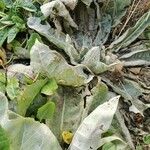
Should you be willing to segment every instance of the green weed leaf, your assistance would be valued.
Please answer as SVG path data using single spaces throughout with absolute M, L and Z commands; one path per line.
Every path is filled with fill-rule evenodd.
M 47 103 L 38 109 L 37 116 L 40 120 L 41 121 L 43 119 L 52 119 L 55 109 L 55 103 L 51 102 L 49 102 Z
M 30 51 L 32 47 L 35 43 L 36 39 L 38 39 L 38 41 L 42 42 L 41 39 L 40 35 L 37 33 L 32 33 L 30 37 L 27 42 L 28 51 L 29 49 Z
M 0 126 L 0 149 L 3 150 L 10 150 L 10 143 L 7 133 L 6 135 L 6 131 Z
M 4 72 L 0 72 L 0 92 L 5 93 L 5 90 L 6 86 L 5 88 L 6 82 L 6 76 Z
M 3 30 L 0 30 L 0 48 L 2 46 L 8 35 L 8 28 L 4 28 Z
M 149 134 L 145 136 L 144 136 L 143 140 L 145 144 L 150 144 L 150 134 Z
M 7 43 L 9 43 L 13 41 L 19 31 L 19 29 L 15 26 L 13 26 L 8 32 L 8 33 L 7 37 L 8 35 L 7 39 Z
M 116 147 L 114 143 L 110 142 L 108 143 L 106 143 L 102 148 L 102 150 L 116 150 Z
M 6 85 L 6 90 L 8 95 L 11 100 L 16 100 L 17 97 L 19 93 L 19 83 L 18 79 L 14 78 L 10 78 L 9 80 L 8 78 L 7 87 Z
M 41 94 L 42 93 L 46 95 L 50 95 L 54 94 L 58 87 L 58 86 L 55 80 L 54 79 L 50 79 L 43 87 L 41 90 Z
M 34 83 L 25 87 L 25 88 L 22 92 L 20 96 L 18 98 L 18 103 L 17 108 L 18 106 L 17 110 L 19 111 L 17 111 L 19 114 L 24 116 L 26 112 L 27 108 L 28 108 L 35 98 L 40 92 L 43 86 L 46 84 L 47 80 L 48 79 L 43 79 L 45 80 L 38 80 Z
M 36 10 L 37 10 L 35 6 L 33 5 L 32 0 L 18 0 L 17 3 L 17 7 L 21 7 L 26 10 L 32 12 L 36 12 Z

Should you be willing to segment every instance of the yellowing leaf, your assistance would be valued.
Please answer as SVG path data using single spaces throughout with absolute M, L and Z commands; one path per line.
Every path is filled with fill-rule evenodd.
M 2 65 L 2 66 L 6 64 L 6 54 L 4 50 L 5 49 L 0 49 L 0 65 Z
M 62 134 L 63 141 L 68 144 L 70 144 L 72 140 L 73 136 L 73 135 L 74 134 L 69 131 L 63 131 Z

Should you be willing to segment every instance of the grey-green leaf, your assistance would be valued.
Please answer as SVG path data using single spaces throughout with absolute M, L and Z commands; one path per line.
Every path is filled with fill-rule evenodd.
M 18 2 L 17 0 L 17 5 L 18 7 L 22 7 L 24 9 L 28 11 L 35 12 L 36 12 L 37 9 L 36 8 L 33 4 L 32 0 L 19 0 Z
M 5 122 L 7 120 L 8 116 L 7 117 L 8 103 L 7 99 L 4 94 L 5 93 L 0 92 L 0 101 L 1 99 L 0 108 L 0 123 L 2 126 L 3 122 Z
M 0 30 L 0 48 L 2 46 L 8 35 L 8 28 L 4 28 L 3 30 Z
M 63 49 L 65 53 L 69 56 L 72 63 L 75 64 L 80 60 L 80 57 L 78 52 L 71 43 L 66 41 L 68 41 L 67 39 L 69 35 L 67 35 L 67 36 L 62 33 L 58 34 L 47 22 L 45 25 L 41 24 L 41 19 L 36 17 L 31 17 L 27 19 L 29 20 L 28 21 L 27 23 L 29 27 L 30 28 L 36 31 L 40 34 L 47 38 L 47 39 L 57 47 L 60 49 Z
M 68 0 L 59 0 L 61 1 L 67 6 L 71 9 L 73 10 L 77 4 L 78 0 L 70 0 L 72 1 Z
M 90 4 L 91 4 L 93 0 L 81 0 L 82 2 L 88 6 L 90 6 Z
M 77 28 L 77 26 L 71 17 L 68 10 L 66 8 L 64 4 L 59 0 L 54 0 L 56 1 L 52 1 L 48 3 L 43 4 L 40 8 L 41 8 L 41 12 L 44 14 L 45 17 L 51 16 L 49 17 L 54 18 L 54 16 L 56 17 L 60 17 L 64 18 L 65 21 L 68 22 L 70 26 Z
M 107 131 L 109 128 L 111 124 L 111 122 L 116 111 L 118 104 L 119 96 L 117 96 L 104 103 L 96 108 L 90 115 L 85 118 L 81 124 L 76 132 L 70 145 L 70 146 L 69 150 L 86 150 L 90 149 L 97 150 L 99 147 L 99 143 L 101 138 L 101 134 Z
M 84 100 L 82 96 L 83 95 L 79 93 L 79 89 L 78 88 L 70 87 L 62 86 L 64 87 L 59 86 L 59 87 L 56 94 L 53 97 L 52 101 L 55 103 L 56 107 L 54 114 L 53 119 L 49 120 L 47 120 L 47 124 L 58 139 L 60 139 L 63 131 L 70 131 L 74 134 L 81 122 L 83 112 L 84 108 Z
M 7 7 L 11 7 L 13 3 L 13 1 L 11 0 L 3 0 Z
M 0 122 L 2 127 L 5 131 L 9 138 L 10 142 L 10 146 L 11 150 L 51 150 L 49 149 L 56 150 L 62 150 L 56 138 L 46 125 L 38 122 L 33 119 L 29 118 L 24 118 L 15 113 L 8 110 L 8 101 L 4 94 L 0 93 L 0 97 L 1 101 L 0 106 Z M 1 145 L 1 141 L 0 143 Z
M 103 103 L 107 100 L 108 90 L 108 88 L 106 84 L 102 82 L 99 83 L 99 81 L 96 86 L 92 89 L 91 90 L 91 91 L 93 98 L 92 104 L 90 110 L 91 111 L 92 109 L 92 111 L 98 106 Z
M 16 100 L 17 97 L 19 93 L 19 82 L 17 78 L 12 78 L 8 79 L 6 88 L 7 94 L 11 100 Z
M 121 60 L 126 62 L 124 63 L 128 62 L 128 63 L 132 61 L 143 61 L 141 60 L 145 61 L 150 62 L 150 49 L 146 42 L 141 42 L 143 43 L 139 42 L 141 43 L 136 43 L 136 45 L 134 45 L 128 48 L 126 53 L 126 48 L 123 53 L 119 58 Z M 141 64 L 136 64 L 139 65 Z
M 10 138 L 12 150 L 38 150 L 36 149 L 43 150 L 51 150 L 49 149 L 56 150 L 62 150 L 56 138 L 46 125 L 38 122 L 30 118 L 24 118 L 20 116 L 16 116 L 16 114 L 13 115 L 17 118 L 9 120 L 4 126 L 3 126 L 7 132 Z
M 73 66 L 69 65 L 66 61 L 60 54 L 55 51 L 49 49 L 49 47 L 37 41 L 36 41 L 34 45 L 31 50 L 31 65 L 36 73 L 40 73 L 50 78 L 54 78 L 58 84 L 66 85 L 75 87 L 83 85 L 91 80 L 91 76 L 86 75 L 83 71 L 83 67 L 81 66 Z
M 7 39 L 7 43 L 9 43 L 13 41 L 19 31 L 19 29 L 15 26 L 13 26 L 8 32 L 8 33 L 7 37 L 8 35 Z
M 102 50 L 98 47 L 94 47 L 90 49 L 86 54 L 82 63 L 83 64 L 87 66 L 92 72 L 96 74 L 103 73 L 103 72 L 108 70 L 109 68 L 109 66 L 104 63 L 100 61 L 100 50 Z
M 100 147 L 103 146 L 102 149 L 104 149 L 109 150 L 108 145 L 110 144 L 111 145 L 110 143 L 112 143 L 112 145 L 111 147 L 110 145 L 111 149 L 114 145 L 115 149 L 116 150 L 128 150 L 128 148 L 126 147 L 128 147 L 126 142 L 124 141 L 122 141 L 124 140 L 119 137 L 115 135 L 113 135 L 111 136 L 105 137 L 100 140 L 100 146 L 99 144 Z
M 24 77 L 22 76 L 27 76 L 29 78 L 33 79 L 34 77 L 34 75 L 33 70 L 31 66 L 27 66 L 22 64 L 15 64 L 8 66 L 7 71 L 7 77 L 9 78 L 16 77 L 20 80 Z
M 128 29 L 125 33 L 112 43 L 111 44 L 109 47 L 110 49 L 114 48 L 112 49 L 116 52 L 120 49 L 125 47 L 129 45 L 135 40 L 139 37 L 139 36 L 150 24 L 150 11 L 149 11 L 143 15 L 138 21 L 135 25 L 134 27 Z
M 121 22 L 121 18 L 124 16 L 125 16 L 127 9 L 127 7 L 131 4 L 131 0 L 123 0 L 125 1 L 119 0 L 117 0 L 113 1 L 115 0 L 111 0 L 106 3 L 105 2 L 104 0 L 104 8 L 106 12 L 106 13 L 111 15 L 112 19 L 113 23 L 112 21 L 113 27 L 114 27 L 120 23 Z

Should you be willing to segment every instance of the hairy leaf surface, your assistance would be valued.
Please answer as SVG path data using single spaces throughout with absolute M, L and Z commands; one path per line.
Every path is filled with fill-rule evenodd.
M 112 120 L 117 108 L 119 96 L 115 97 L 101 105 L 96 108 L 91 114 L 84 119 L 82 123 L 79 127 L 75 134 L 71 143 L 70 148 L 69 150 L 85 150 L 90 149 L 97 150 L 99 147 L 99 142 L 101 138 L 101 134 L 105 132 L 109 129 Z
M 0 108 L 2 108 L 0 112 L 0 122 L 2 126 L 2 127 L 6 132 L 10 140 L 10 146 L 12 150 L 38 150 L 51 150 L 49 149 L 58 150 L 62 150 L 57 140 L 53 134 L 46 125 L 40 123 L 30 118 L 24 118 L 20 116 L 15 113 L 8 110 L 8 103 L 7 98 L 3 95 L 5 94 L 0 93 L 0 98 L 2 102 L 0 105 Z
M 43 73 L 41 74 L 45 75 L 50 78 L 54 78 L 58 84 L 66 85 L 71 86 L 75 86 L 75 87 L 83 85 L 88 82 L 89 78 L 83 71 L 83 67 L 81 66 L 72 66 L 68 64 L 65 60 L 58 52 L 50 50 L 49 47 L 37 41 L 36 41 L 35 45 L 32 47 L 31 52 L 31 67 L 33 67 L 34 71 L 38 73 Z

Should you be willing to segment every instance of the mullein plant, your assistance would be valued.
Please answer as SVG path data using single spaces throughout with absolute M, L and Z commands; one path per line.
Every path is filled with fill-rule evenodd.
M 30 59 L 30 65 L 16 64 L 4 66 L 0 75 L 0 92 L 1 101 L 0 110 L 1 135 L 4 142 L 0 142 L 0 146 L 5 149 L 48 150 L 83 150 L 112 149 L 116 150 L 139 149 L 149 144 L 149 129 L 145 127 L 149 123 L 143 123 L 144 114 L 149 109 L 150 104 L 145 102 L 150 92 L 150 88 L 148 82 L 135 75 L 144 71 L 143 66 L 149 71 L 150 59 L 149 29 L 150 23 L 150 11 L 148 11 L 138 20 L 134 26 L 129 28 L 120 36 L 114 36 L 111 32 L 121 24 L 121 20 L 125 15 L 128 7 L 132 4 L 132 0 L 107 0 L 71 0 L 52 0 L 44 2 L 37 1 L 36 4 L 44 3 L 40 7 L 41 14 L 31 13 L 25 23 L 28 31 L 28 36 L 25 48 L 26 53 L 25 57 Z M 139 135 L 143 137 L 143 141 L 138 140 L 135 144 L 135 136 Z M 7 42 L 13 43 L 13 41 L 8 41 L 9 37 L 7 35 Z M 135 126 L 130 125 L 134 121 Z

